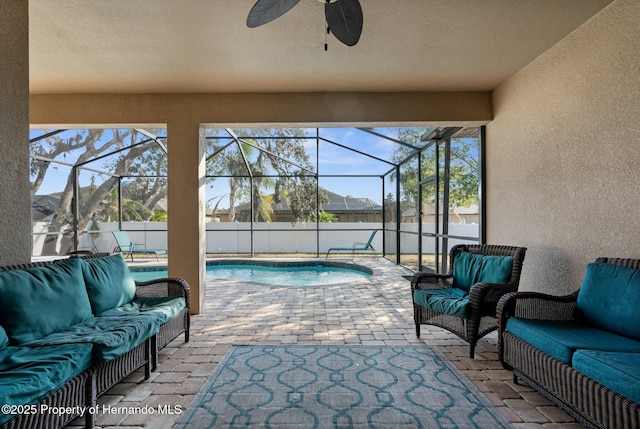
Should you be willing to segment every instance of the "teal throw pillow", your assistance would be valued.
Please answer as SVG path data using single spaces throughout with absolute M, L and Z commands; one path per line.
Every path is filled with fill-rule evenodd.
M 640 312 L 637 305 L 640 301 L 640 270 L 603 263 L 592 263 L 587 265 L 586 271 L 577 300 L 577 307 L 581 315 L 593 325 L 602 329 L 625 336 L 640 340 Z
M 103 312 L 120 306 L 128 303 L 135 297 L 136 289 L 135 282 L 125 261 L 121 254 L 97 258 L 91 258 L 82 260 L 84 266 L 83 271 L 84 277 L 92 308 L 94 314 L 99 314 Z
M 0 323 L 13 343 L 19 344 L 39 339 L 54 332 L 63 330 L 92 317 L 91 308 L 83 278 L 81 264 L 79 258 L 69 258 L 41 267 L 0 272 Z
M 454 286 L 468 291 L 475 283 L 482 282 L 498 283 L 503 284 L 508 282 L 511 276 L 513 261 L 513 256 L 498 256 L 474 254 L 467 252 L 460 252 L 455 257 L 453 269 Z

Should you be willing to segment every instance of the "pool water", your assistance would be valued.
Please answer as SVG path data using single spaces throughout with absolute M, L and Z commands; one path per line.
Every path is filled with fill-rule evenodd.
M 231 279 L 241 281 L 254 282 L 272 285 L 291 286 L 313 286 L 345 283 L 366 278 L 371 275 L 371 271 L 363 267 L 354 268 L 330 266 L 324 264 L 284 265 L 230 264 L 223 264 L 207 265 L 206 273 L 207 279 Z M 167 276 L 166 268 L 162 269 L 141 269 L 131 268 L 132 274 L 135 280 L 144 281 Z

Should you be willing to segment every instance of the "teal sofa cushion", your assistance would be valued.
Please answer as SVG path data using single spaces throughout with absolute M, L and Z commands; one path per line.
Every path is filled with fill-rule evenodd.
M 99 316 L 117 315 L 124 312 L 125 314 L 140 313 L 152 314 L 158 317 L 164 323 L 172 319 L 186 307 L 185 299 L 182 297 L 136 297 L 129 303 L 112 310 L 103 313 Z
M 0 322 L 14 346 L 41 338 L 51 333 L 66 329 L 75 324 L 88 319 L 92 316 L 90 304 L 82 274 L 81 261 L 77 258 L 70 258 L 52 263 L 46 266 L 0 272 Z
M 512 270 L 513 260 L 513 256 L 498 256 L 473 254 L 468 252 L 460 252 L 455 257 L 453 268 L 453 272 L 454 286 L 467 291 L 475 284 L 479 282 L 483 282 L 498 283 L 502 284 L 507 283 L 510 278 Z
M 621 352 L 640 352 L 640 341 L 613 333 L 576 321 L 561 321 L 531 320 L 516 318 L 509 318 L 507 323 L 506 330 L 524 341 L 564 363 L 570 364 L 574 352 L 578 349 L 583 349 Z
M 6 332 L 2 326 L 0 326 L 0 349 L 3 349 L 8 346 L 9 342 L 9 339 L 6 333 Z
M 113 360 L 123 355 L 141 344 L 146 340 L 157 333 L 162 322 L 158 315 L 140 313 L 130 314 L 124 313 L 116 315 L 97 316 L 78 324 L 64 331 L 57 332 L 41 339 L 25 344 L 31 347 L 55 345 L 70 343 L 93 343 L 93 361 L 97 364 Z
M 640 270 L 603 263 L 590 263 L 587 267 L 583 282 L 577 298 L 577 308 L 581 316 L 595 326 L 609 331 L 640 340 L 640 312 L 637 305 L 640 301 Z
M 464 318 L 467 314 L 467 309 L 469 302 L 468 292 L 456 287 L 445 289 L 419 289 L 414 292 L 414 302 L 424 307 L 426 307 L 438 312 Z
M 83 264 L 83 272 L 92 309 L 94 314 L 98 314 L 130 302 L 134 298 L 136 291 L 136 287 L 135 282 L 125 261 L 121 253 L 109 256 L 82 260 Z
M 31 405 L 36 404 L 59 389 L 66 383 L 90 367 L 91 359 L 91 352 L 92 346 L 88 344 L 68 344 L 59 346 L 34 348 L 20 347 L 8 347 L 0 351 L 0 404 L 7 405 Z M 15 416 L 7 414 L 0 413 L 0 424 L 4 423 Z
M 640 353 L 622 353 L 586 350 L 577 350 L 574 355 L 572 366 L 578 371 L 597 382 L 637 403 L 640 403 L 640 373 L 637 368 L 640 368 Z

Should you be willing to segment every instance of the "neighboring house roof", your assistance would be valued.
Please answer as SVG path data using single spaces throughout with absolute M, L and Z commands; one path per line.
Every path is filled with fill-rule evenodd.
M 381 205 L 367 198 L 362 198 L 346 197 L 332 192 L 328 192 L 329 202 L 320 204 L 319 209 L 326 212 L 335 213 L 354 213 L 379 212 L 383 209 Z M 287 212 L 292 211 L 284 198 L 278 203 L 272 203 L 272 208 L 274 212 Z M 236 207 L 236 211 L 246 211 L 250 210 L 250 203 L 245 203 Z M 227 213 L 228 209 L 218 210 L 218 213 Z
M 329 199 L 329 203 L 320 204 L 319 209 L 324 211 L 333 213 L 342 212 L 357 212 L 361 213 L 366 212 L 378 212 L 382 210 L 382 205 L 379 204 L 367 198 L 358 198 L 343 196 L 330 192 L 328 192 Z
M 35 195 L 32 199 L 32 220 L 35 221 L 51 220 L 56 211 L 60 204 L 60 197 L 55 195 Z

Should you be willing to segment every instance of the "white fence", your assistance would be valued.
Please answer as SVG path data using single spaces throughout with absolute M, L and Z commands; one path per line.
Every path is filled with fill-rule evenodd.
M 260 222 L 253 224 L 253 252 L 258 253 L 316 253 L 325 254 L 330 247 L 351 247 L 354 242 L 364 243 L 368 240 L 372 231 L 379 230 L 372 243 L 377 252 L 382 252 L 382 223 L 321 223 L 317 231 L 315 223 L 292 225 L 288 223 L 268 223 Z M 250 253 L 252 249 L 251 223 L 216 223 L 207 223 L 206 253 Z M 167 249 L 167 224 L 163 222 L 124 222 L 121 228 L 127 231 L 133 243 L 138 247 Z M 105 252 L 111 252 L 117 246 L 112 232 L 119 229 L 118 223 L 99 223 L 99 230 L 85 233 L 80 239 L 78 249 Z M 449 224 L 449 235 L 465 237 L 478 237 L 478 224 Z M 401 234 L 401 254 L 412 254 L 418 251 L 418 235 Z M 70 244 L 64 244 L 63 240 L 69 240 L 68 235 L 56 233 L 48 236 L 50 240 L 55 240 L 57 253 L 64 253 Z M 33 246 L 33 255 L 51 254 L 51 249 L 44 249 L 42 236 L 34 235 Z M 432 253 L 434 249 L 434 240 L 423 237 L 423 253 Z M 418 224 L 402 224 L 401 232 L 410 232 L 417 233 Z M 468 241 L 449 239 L 449 246 Z M 425 230 L 433 230 L 433 225 L 425 225 Z M 395 253 L 395 249 L 388 249 L 388 253 Z
M 401 234 L 400 249 L 401 254 L 413 254 L 417 253 L 418 242 L 417 238 L 418 224 L 414 223 L 401 224 L 401 233 L 406 232 L 410 234 Z M 455 224 L 453 223 L 448 225 L 449 229 L 448 234 L 451 236 L 477 238 L 480 233 L 478 224 Z M 422 239 L 422 250 L 423 254 L 430 254 L 435 253 L 435 238 L 423 236 Z M 459 244 L 469 244 L 471 241 L 455 238 L 448 238 L 448 250 L 452 247 Z M 423 224 L 423 233 L 434 232 L 434 224 Z M 410 237 L 416 237 L 411 239 L 406 239 Z

